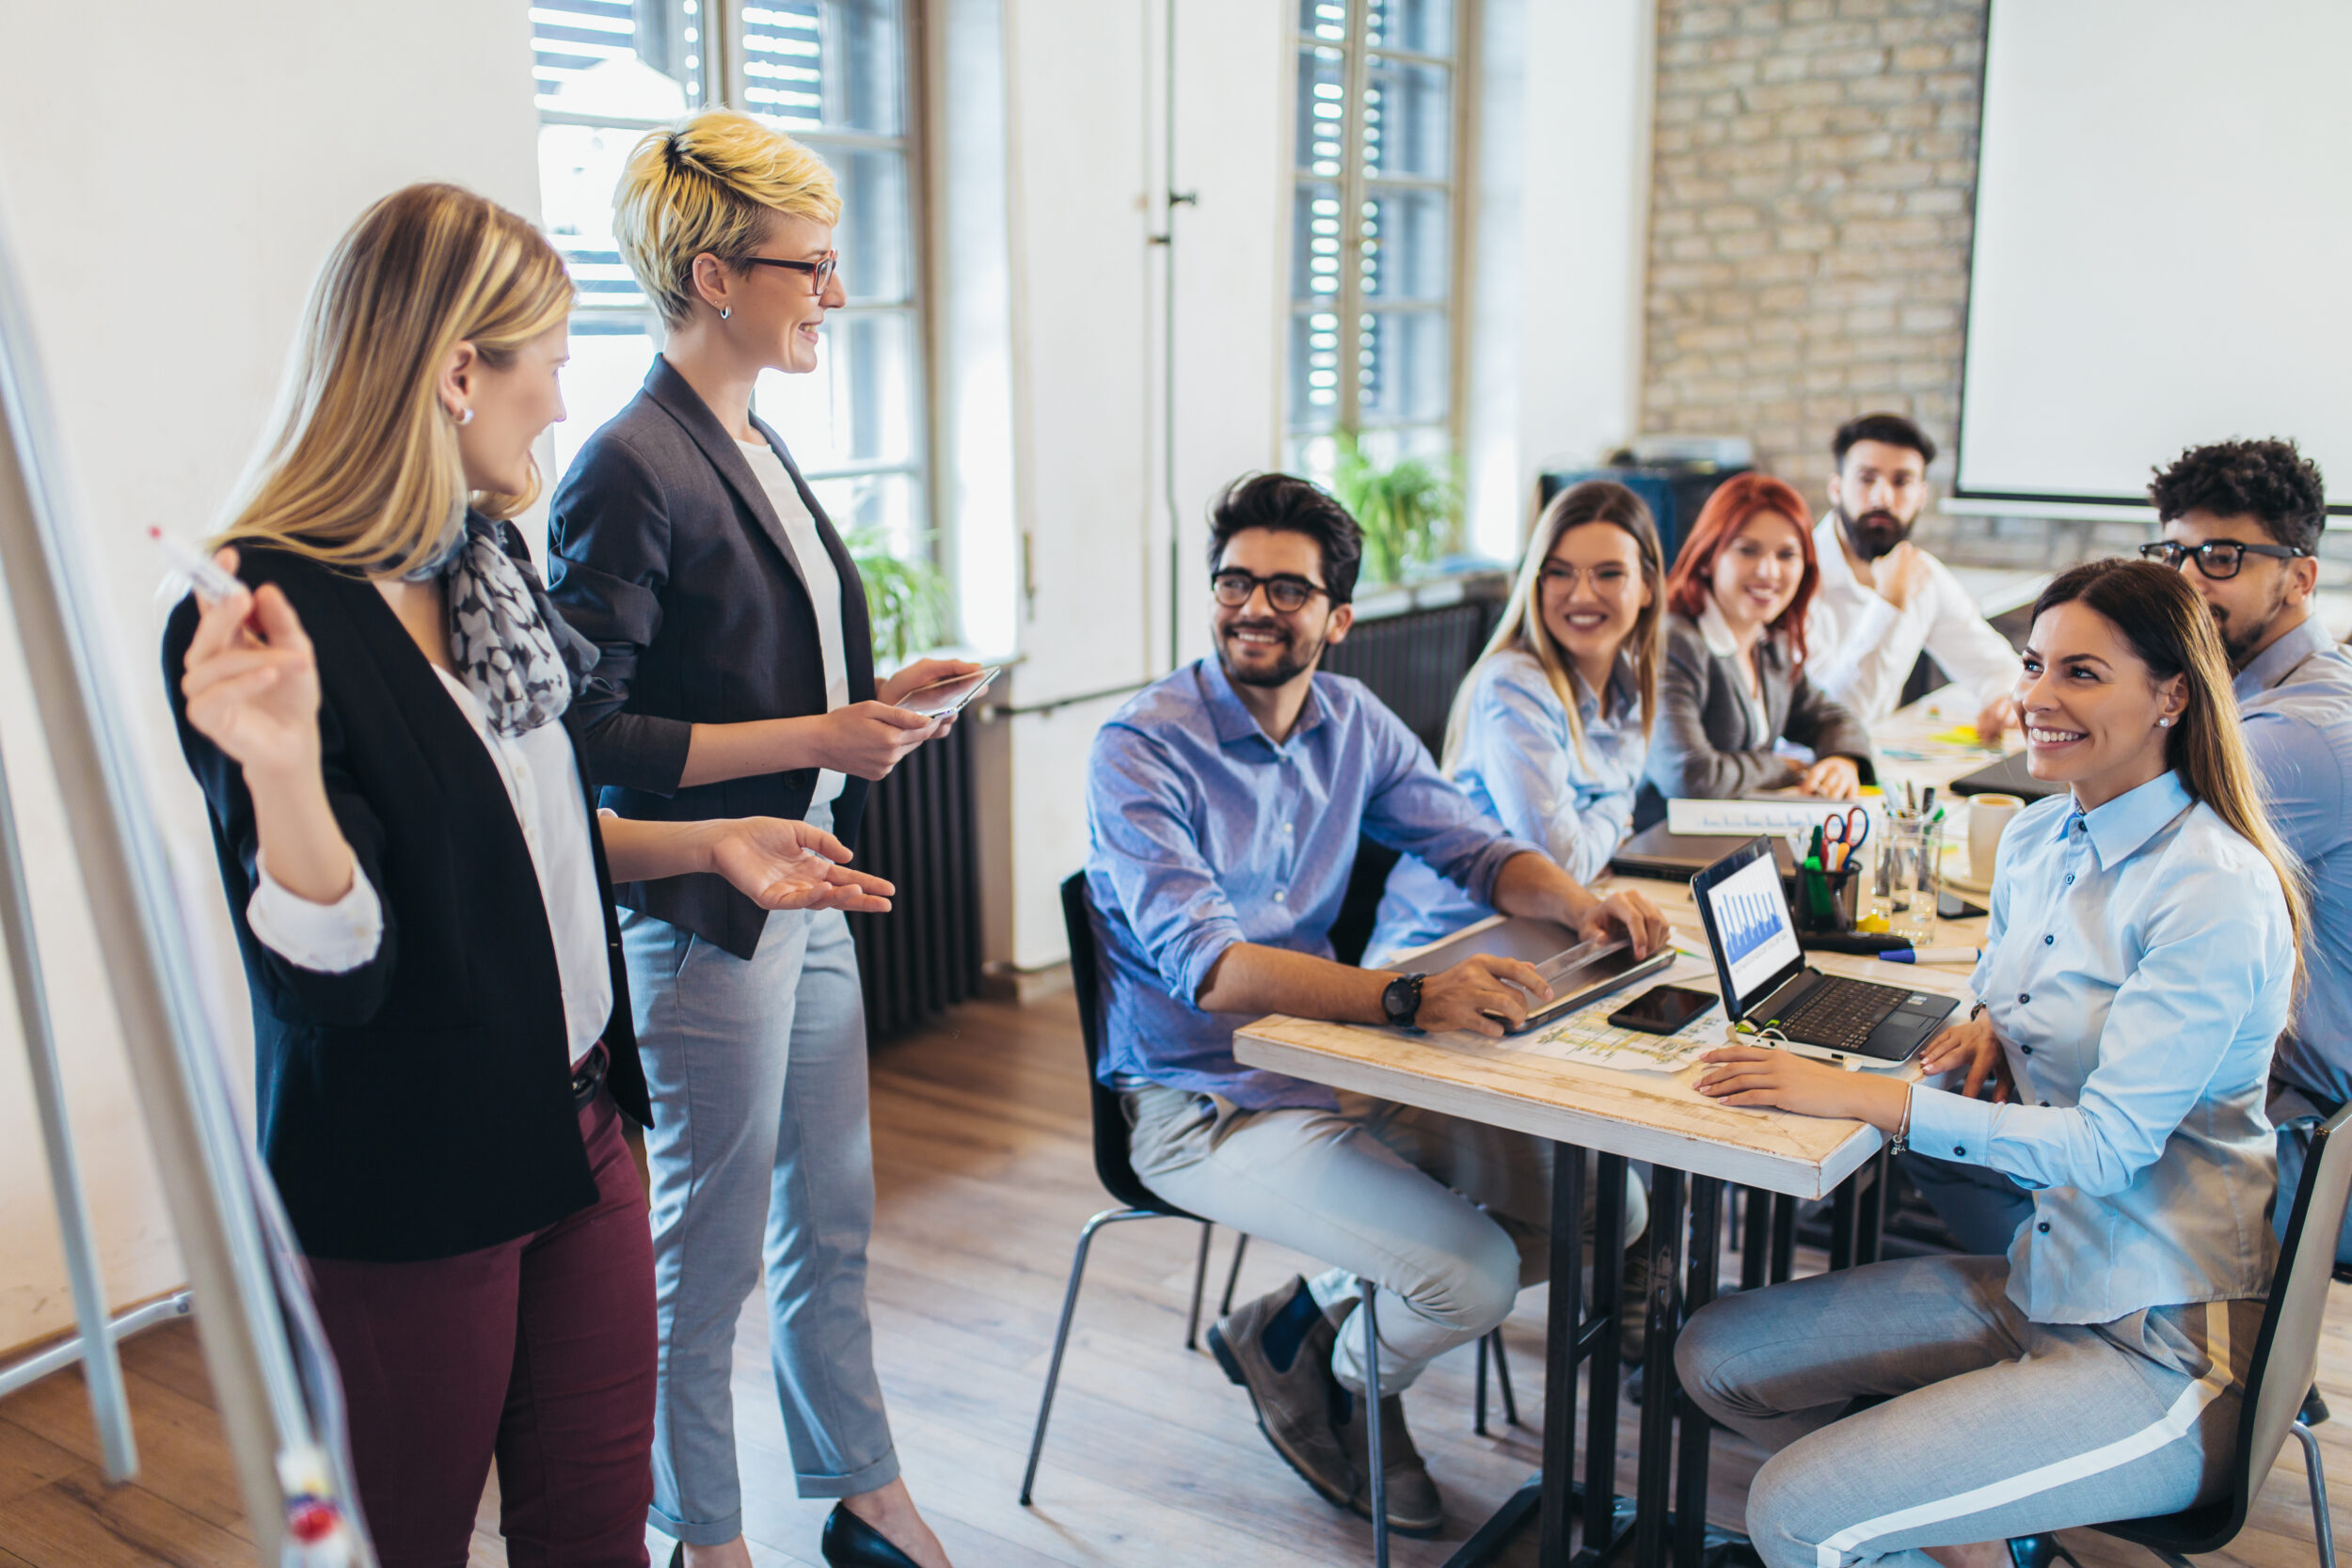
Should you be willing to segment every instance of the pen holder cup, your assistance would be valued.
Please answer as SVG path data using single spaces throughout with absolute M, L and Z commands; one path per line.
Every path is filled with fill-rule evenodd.
M 1856 922 L 1862 868 L 1855 864 L 1834 872 L 1801 863 L 1797 868 L 1795 921 L 1799 933 L 1839 934 L 1852 932 Z

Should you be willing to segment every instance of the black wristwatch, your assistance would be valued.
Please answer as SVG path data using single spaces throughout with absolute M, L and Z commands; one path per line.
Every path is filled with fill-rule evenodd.
M 1390 1025 L 1402 1028 L 1413 1028 L 1421 1002 L 1424 975 L 1419 972 L 1399 975 L 1386 987 L 1383 993 L 1382 1004 L 1387 1022 Z

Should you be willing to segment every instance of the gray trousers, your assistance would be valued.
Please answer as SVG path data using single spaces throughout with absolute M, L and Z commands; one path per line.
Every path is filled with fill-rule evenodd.
M 1677 1366 L 1686 1390 L 1704 1412 L 1775 1452 L 1752 1482 L 1745 1523 L 1758 1553 L 1772 1568 L 1837 1568 L 1879 1562 L 1933 1568 L 1921 1548 L 1976 1543 L 2187 1509 L 2228 1485 L 2245 1374 L 2265 1304 L 2258 1300 L 2153 1308 L 2101 1326 L 2031 1323 L 2006 1296 L 2007 1260 L 1978 1257 L 1899 1259 L 1798 1280 L 1719 1299 L 1693 1316 L 1677 1342 Z
M 1127 1093 L 1133 1166 L 1152 1192 L 1200 1216 L 1323 1260 L 1332 1266 L 1310 1284 L 1327 1315 L 1352 1313 L 1360 1275 L 1394 1295 L 1379 1310 L 1379 1378 L 1383 1395 L 1402 1391 L 1438 1354 L 1485 1335 L 1509 1315 L 1520 1287 L 1542 1280 L 1548 1271 L 1551 1164 L 1549 1142 L 1453 1117 L 1341 1091 L 1339 1110 L 1244 1110 L 1218 1097 L 1154 1085 Z M 1342 1328 L 1331 1368 L 1344 1386 L 1363 1390 L 1362 1337 Z M 1628 1240 L 1639 1235 L 1646 1222 L 1646 1194 L 1629 1175 L 1626 1195 Z M 1584 1221 L 1589 1234 L 1594 1194 L 1588 1181 Z
M 898 1465 L 874 1367 L 865 1284 L 874 1202 L 865 1022 L 854 949 L 841 913 L 774 911 L 749 962 L 666 923 L 631 912 L 622 922 L 638 1038 L 657 1116 L 647 1144 L 660 1340 L 651 1523 L 664 1533 L 696 1545 L 727 1542 L 743 1531 L 730 1393 L 737 1321 L 766 1268 L 772 1371 L 802 1497 L 848 1497 L 874 1490 L 897 1477 Z

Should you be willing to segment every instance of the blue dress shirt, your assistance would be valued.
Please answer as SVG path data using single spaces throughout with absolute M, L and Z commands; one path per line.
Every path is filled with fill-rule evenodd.
M 2264 784 L 2274 828 L 2304 866 L 2311 910 L 2304 944 L 2306 985 L 2291 1031 L 2280 1041 L 2275 1070 L 2279 1077 L 2337 1104 L 2352 1100 L 2352 656 L 2347 656 L 2314 617 L 2284 634 L 2238 673 L 2234 686 L 2248 742 Z
M 1914 1090 L 1909 1141 L 1920 1153 L 1998 1169 L 2030 1191 L 2035 1211 L 2010 1245 L 2009 1297 L 2036 1323 L 2105 1323 L 2149 1307 L 2263 1296 L 2269 1289 L 2277 1249 L 2267 1212 L 2277 1186 L 2272 1131 L 2264 1111 L 2273 1042 L 2287 1020 L 2294 982 L 2295 948 L 2284 895 L 2267 862 L 2169 772 L 2084 815 L 2065 794 L 2027 807 L 2004 834 L 1996 866 L 1985 950 L 1971 980 L 1995 1028 L 2023 1102 L 1997 1105 L 1923 1086 Z
M 1422 859 L 1484 900 L 1503 863 L 1534 847 L 1509 837 L 1445 779 L 1416 736 L 1356 680 L 1318 673 L 1290 737 L 1279 744 L 1261 730 L 1213 657 L 1178 670 L 1134 697 L 1096 736 L 1089 770 L 1089 879 L 1104 1004 L 1102 1081 L 1130 1075 L 1166 1085 L 1217 1094 L 1247 1109 L 1337 1106 L 1329 1088 L 1237 1064 L 1231 1036 L 1256 1015 L 1204 1012 L 1193 1001 L 1218 958 L 1234 943 L 1250 942 L 1327 957 L 1360 834 Z
M 1574 673 L 1583 743 L 1581 753 L 1572 737 L 1566 710 L 1535 656 L 1510 649 L 1484 660 L 1472 671 L 1460 747 L 1452 771 L 1454 782 L 1473 804 L 1542 850 L 1580 883 L 1598 879 L 1629 830 L 1647 753 L 1632 661 L 1621 657 L 1611 679 L 1613 715 L 1603 718 L 1598 702 Z M 1371 964 L 1438 940 L 1494 912 L 1417 859 L 1406 858 L 1391 872 L 1366 955 Z

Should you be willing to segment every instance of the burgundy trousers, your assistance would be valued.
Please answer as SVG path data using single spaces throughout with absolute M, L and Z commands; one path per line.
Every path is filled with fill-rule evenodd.
M 533 1234 L 453 1259 L 392 1263 L 309 1259 L 315 1301 L 342 1378 L 361 1505 L 382 1568 L 465 1568 L 482 1490 L 495 1458 L 509 1564 L 520 1568 L 645 1568 L 656 1363 L 654 1295 L 646 1200 L 610 1095 L 600 1092 L 579 1118 L 599 1194 L 596 1204 Z

